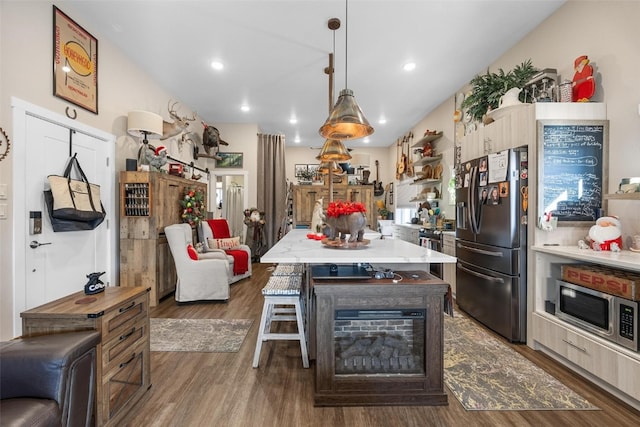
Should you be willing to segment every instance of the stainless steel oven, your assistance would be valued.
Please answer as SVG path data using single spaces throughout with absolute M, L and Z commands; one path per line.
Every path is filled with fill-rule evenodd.
M 421 228 L 419 231 L 419 245 L 430 249 L 442 253 L 442 233 L 437 230 L 432 230 L 425 228 Z M 443 279 L 443 265 L 440 263 L 430 263 L 430 273 L 438 278 Z

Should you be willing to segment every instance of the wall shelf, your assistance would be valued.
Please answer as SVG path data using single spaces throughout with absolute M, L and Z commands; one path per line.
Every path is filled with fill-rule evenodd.
M 640 200 L 640 192 L 635 192 L 631 193 L 618 193 L 608 194 L 604 195 L 604 198 L 608 200 Z
M 443 136 L 443 132 L 441 131 L 435 134 L 429 135 L 428 135 L 422 138 L 411 146 L 411 148 L 415 148 L 424 147 L 425 144 L 436 140 Z

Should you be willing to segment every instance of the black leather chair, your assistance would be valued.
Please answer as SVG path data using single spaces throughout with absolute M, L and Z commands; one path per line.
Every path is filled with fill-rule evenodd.
M 82 331 L 20 338 L 0 343 L 0 426 L 89 426 L 93 424 L 93 412 L 96 384 L 96 347 L 100 341 L 101 336 L 99 332 L 91 331 Z

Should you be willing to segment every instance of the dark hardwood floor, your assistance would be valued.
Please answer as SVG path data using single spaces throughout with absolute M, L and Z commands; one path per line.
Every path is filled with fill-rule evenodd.
M 303 369 L 298 341 L 266 342 L 263 346 L 260 368 L 251 368 L 263 300 L 260 291 L 269 277 L 268 265 L 253 264 L 253 277 L 232 285 L 231 297 L 227 303 L 209 303 L 177 304 L 171 295 L 151 311 L 151 317 L 190 318 L 252 319 L 254 323 L 238 353 L 152 352 L 151 357 L 151 388 L 130 413 L 124 425 L 133 426 L 278 426 L 282 427 L 295 426 L 390 426 L 530 426 L 623 427 L 640 425 L 640 413 L 586 380 L 566 369 L 548 357 L 523 345 L 511 346 L 601 409 L 596 411 L 466 411 L 453 395 L 449 393 L 449 405 L 444 407 L 407 406 L 395 407 L 342 407 L 318 408 L 313 406 L 313 363 L 310 369 Z

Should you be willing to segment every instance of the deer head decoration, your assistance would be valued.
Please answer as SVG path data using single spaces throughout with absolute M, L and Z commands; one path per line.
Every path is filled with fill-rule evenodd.
M 190 121 L 195 121 L 197 115 L 194 113 L 191 118 L 186 116 L 180 117 L 177 113 L 175 107 L 178 103 L 177 101 L 172 104 L 169 100 L 168 106 L 168 110 L 169 114 L 174 121 L 172 122 L 163 121 L 163 133 L 160 139 L 164 140 L 172 137 L 178 135 L 187 129 Z

